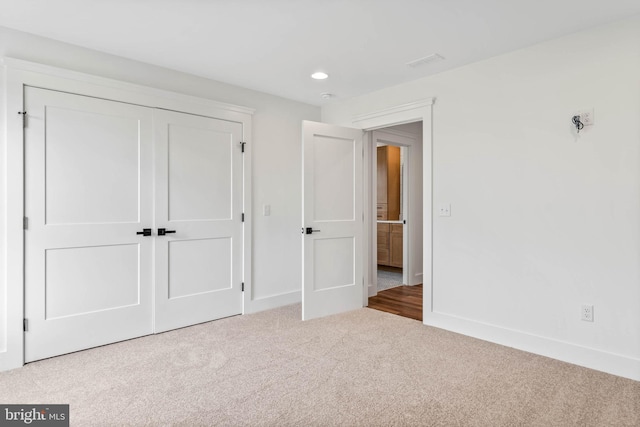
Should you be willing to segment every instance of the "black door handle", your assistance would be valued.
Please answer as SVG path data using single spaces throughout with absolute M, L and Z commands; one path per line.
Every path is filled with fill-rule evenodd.
M 158 235 L 161 236 L 168 234 L 176 233 L 176 230 L 167 230 L 164 228 L 158 228 Z
M 152 229 L 148 228 L 144 228 L 142 232 L 136 232 L 137 235 L 150 236 L 152 235 Z
M 306 234 L 312 234 L 314 232 L 319 232 L 322 230 L 316 230 L 311 228 L 313 227 L 307 227 L 306 230 Z

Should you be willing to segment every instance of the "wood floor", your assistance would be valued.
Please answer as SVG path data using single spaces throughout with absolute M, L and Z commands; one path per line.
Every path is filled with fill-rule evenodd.
M 401 286 L 381 291 L 375 296 L 368 299 L 369 304 L 368 307 L 374 309 L 422 321 L 423 284 L 412 286 Z

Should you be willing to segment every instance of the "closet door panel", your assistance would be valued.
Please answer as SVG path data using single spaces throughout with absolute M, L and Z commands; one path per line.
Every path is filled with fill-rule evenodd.
M 152 109 L 102 99 L 38 88 L 25 87 L 25 110 L 29 112 L 25 131 L 25 215 L 29 218 L 25 235 L 25 317 L 28 321 L 28 330 L 25 334 L 25 362 L 36 360 L 152 333 L 152 238 L 137 233 L 152 226 L 153 217 L 152 194 Z
M 243 234 L 242 211 L 243 165 L 241 148 L 242 124 L 189 114 L 158 110 L 156 114 L 156 220 L 158 232 L 155 245 L 156 261 L 156 307 L 155 330 L 159 332 L 242 313 L 242 244 Z

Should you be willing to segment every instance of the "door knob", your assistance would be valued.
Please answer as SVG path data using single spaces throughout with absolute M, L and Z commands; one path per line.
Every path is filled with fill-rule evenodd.
M 304 234 L 311 234 L 315 232 L 319 232 L 322 230 L 316 230 L 311 228 L 313 227 L 307 227 L 306 229 L 306 233 Z
M 143 231 L 139 232 L 136 232 L 137 235 L 150 236 L 152 235 L 152 230 L 149 228 L 144 228 Z
M 176 233 L 176 230 L 167 230 L 164 228 L 158 228 L 158 235 L 161 236 L 168 234 Z

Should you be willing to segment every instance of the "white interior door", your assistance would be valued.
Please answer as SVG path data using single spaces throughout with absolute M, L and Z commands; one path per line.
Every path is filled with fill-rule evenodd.
M 303 284 L 302 290 L 303 302 L 302 316 L 305 320 L 356 309 L 362 307 L 364 282 L 363 277 L 363 161 L 362 130 L 346 128 L 320 123 L 303 121 L 303 128 Z
M 152 238 L 137 233 L 152 226 L 152 110 L 128 104 L 42 89 L 27 87 L 25 91 L 25 107 L 28 117 L 25 133 L 25 212 L 29 224 L 25 232 L 25 316 L 28 320 L 28 331 L 25 335 L 25 361 L 30 361 L 152 333 Z
M 242 313 L 242 281 L 243 229 L 242 216 L 243 166 L 241 145 L 243 128 L 241 123 L 161 110 L 157 110 L 155 117 L 156 139 L 156 222 L 158 229 L 167 229 L 167 234 L 157 233 L 155 250 L 156 262 L 156 304 L 155 331 L 159 332 Z

